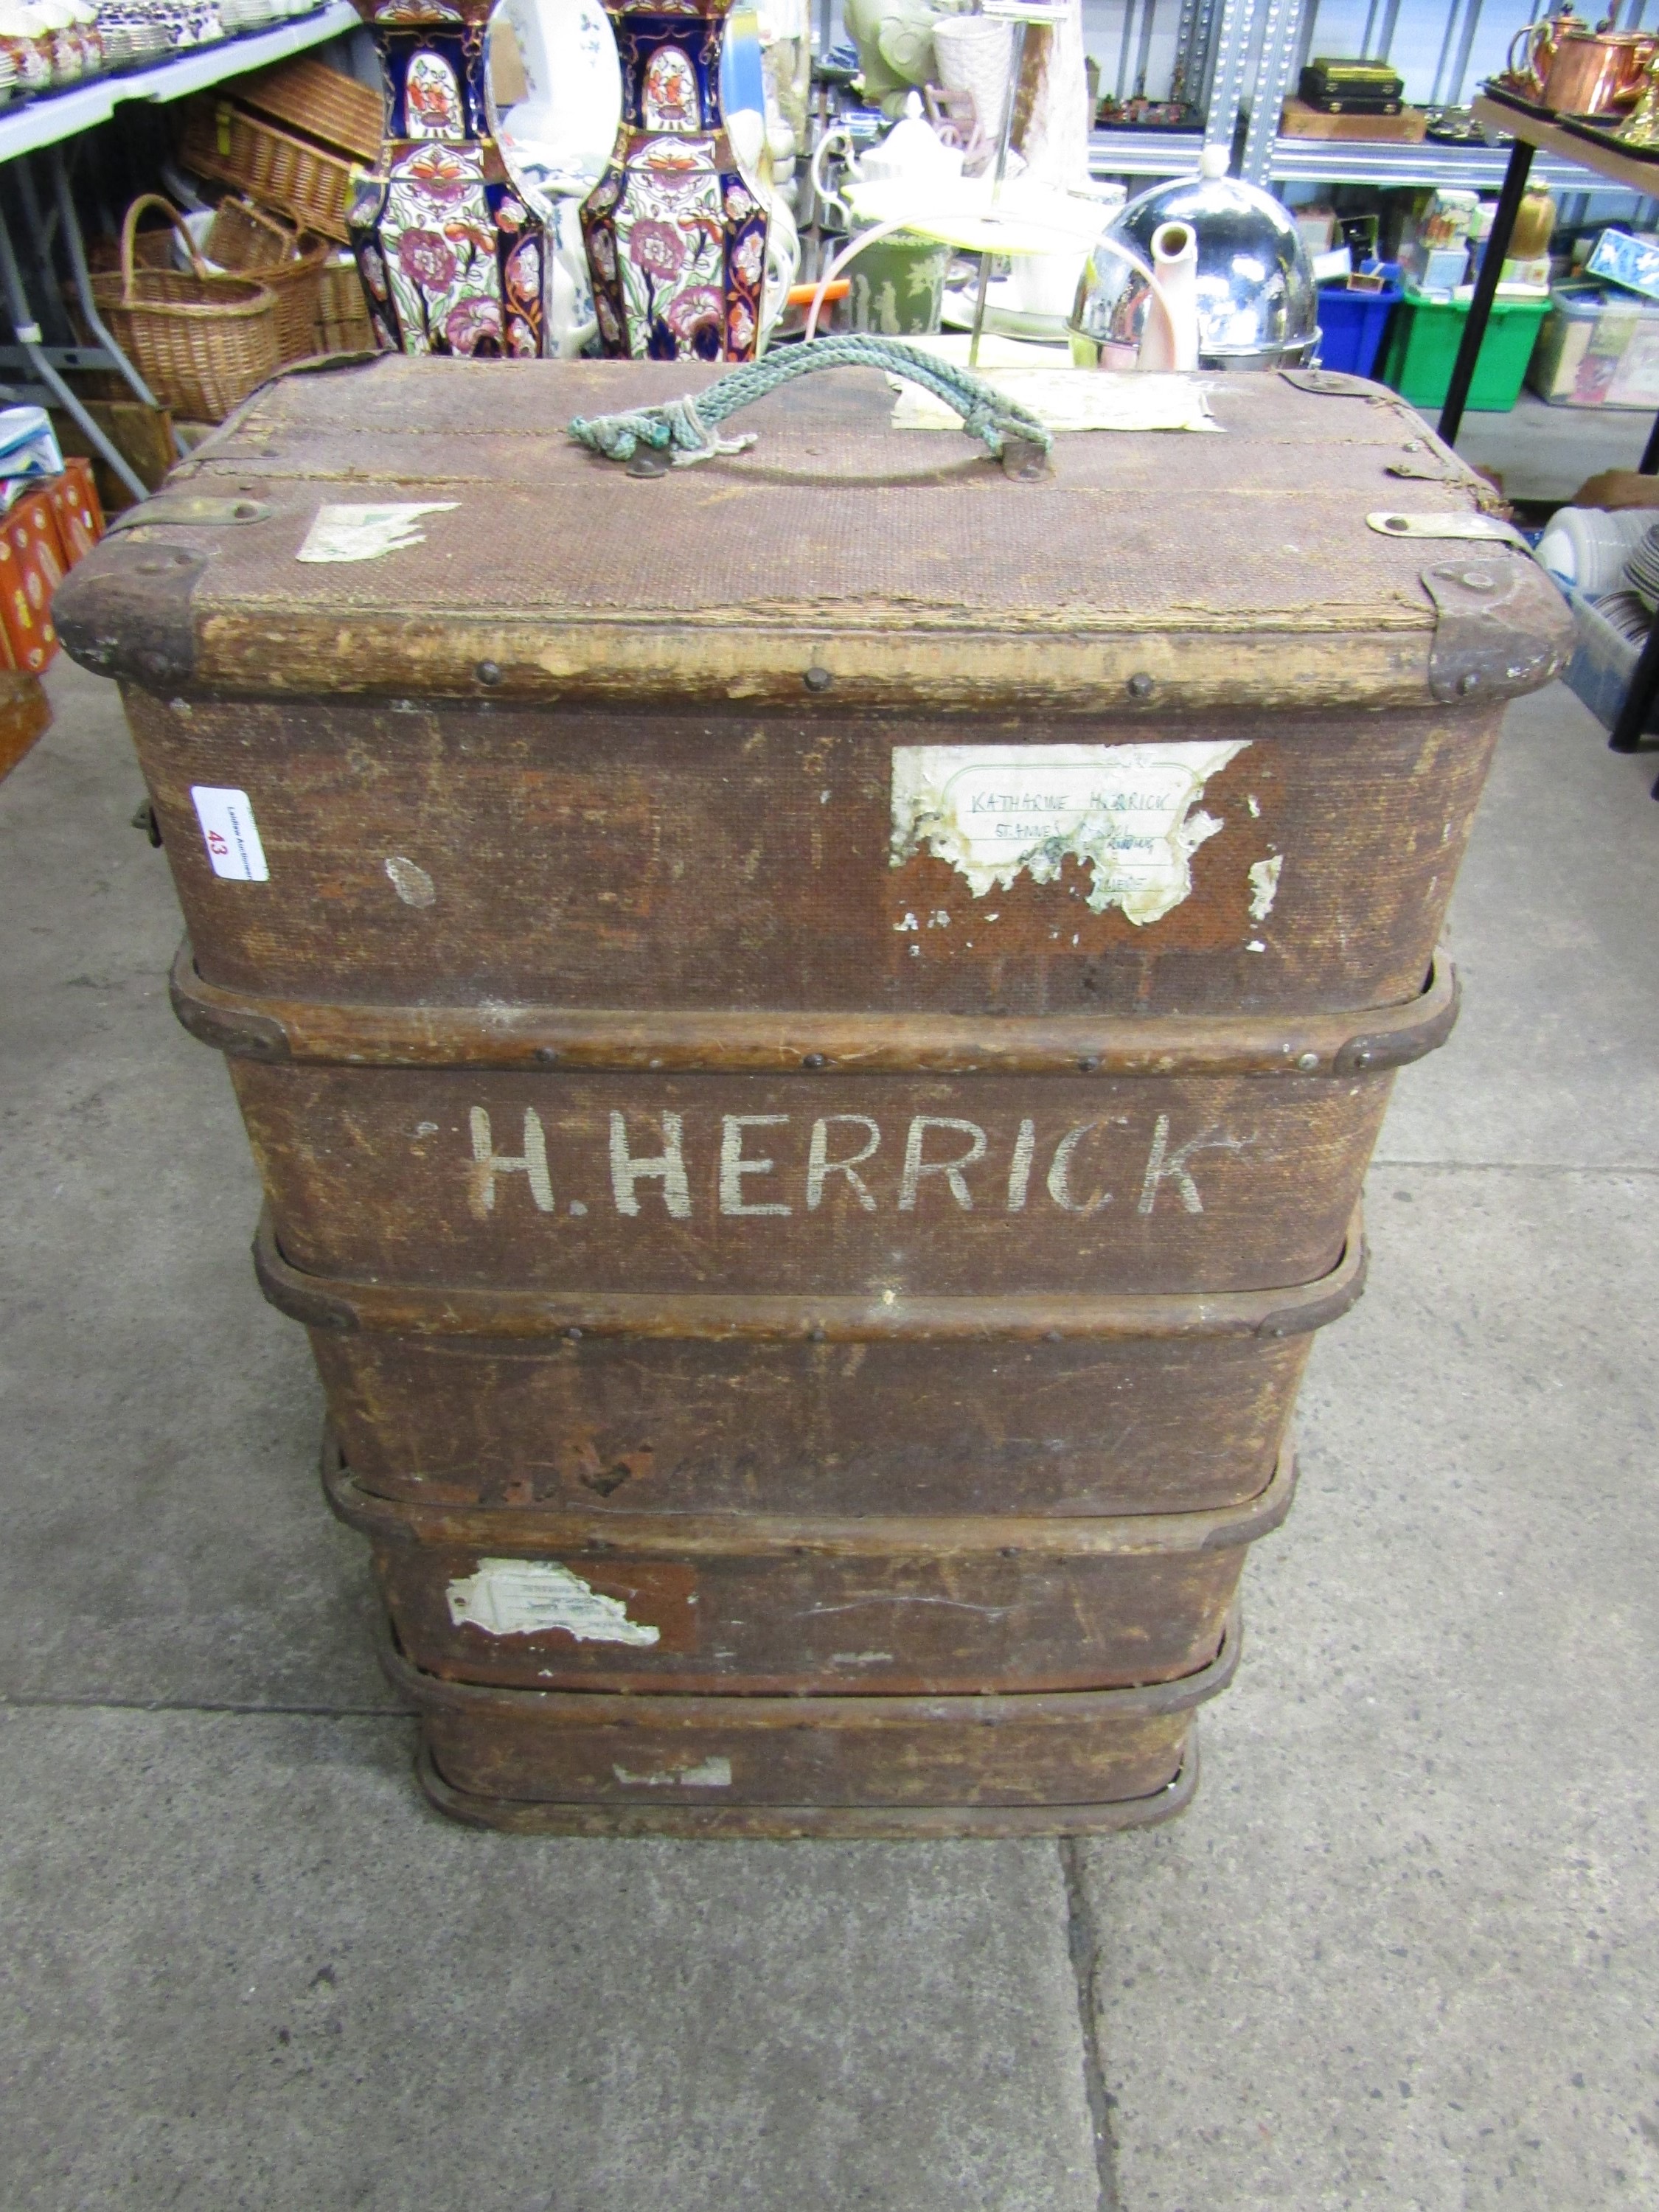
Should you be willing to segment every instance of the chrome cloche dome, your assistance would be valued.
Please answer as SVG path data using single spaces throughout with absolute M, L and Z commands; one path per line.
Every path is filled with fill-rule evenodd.
M 1132 198 L 1108 224 L 1085 270 L 1068 327 L 1081 350 L 1137 347 L 1145 319 L 1153 235 L 1167 222 L 1188 225 L 1198 240 L 1196 294 L 1200 366 L 1210 368 L 1270 368 L 1302 362 L 1311 356 L 1317 338 L 1316 288 L 1305 246 L 1286 209 L 1266 192 L 1226 175 L 1224 149 L 1206 148 L 1199 174 L 1159 185 Z

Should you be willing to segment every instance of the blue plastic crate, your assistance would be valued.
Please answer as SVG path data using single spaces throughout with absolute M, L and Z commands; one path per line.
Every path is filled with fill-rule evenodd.
M 1386 278 L 1382 290 L 1376 293 L 1352 292 L 1341 284 L 1321 285 L 1318 298 L 1318 320 L 1321 336 L 1320 364 L 1326 368 L 1369 377 L 1374 374 L 1390 315 L 1402 294 L 1397 266 L 1384 264 L 1381 271 Z
M 1608 731 L 1613 730 L 1621 709 L 1639 657 L 1640 646 L 1624 635 L 1594 602 L 1568 587 L 1563 587 L 1573 613 L 1577 638 L 1574 653 L 1563 673 L 1565 682 Z M 1659 726 L 1659 705 L 1650 711 L 1645 733 L 1652 736 Z

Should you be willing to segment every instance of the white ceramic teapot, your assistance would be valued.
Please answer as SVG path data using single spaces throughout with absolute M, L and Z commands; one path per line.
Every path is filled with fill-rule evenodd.
M 915 190 L 918 201 L 937 200 L 945 190 L 962 179 L 963 156 L 962 149 L 946 146 L 925 119 L 921 95 L 913 90 L 907 97 L 904 114 L 883 139 L 860 155 L 854 155 L 850 133 L 842 126 L 826 132 L 813 157 L 811 174 L 818 201 L 835 226 L 851 228 L 854 217 L 846 200 L 826 181 L 825 163 L 831 153 L 839 153 L 844 163 L 843 185 L 879 184 Z

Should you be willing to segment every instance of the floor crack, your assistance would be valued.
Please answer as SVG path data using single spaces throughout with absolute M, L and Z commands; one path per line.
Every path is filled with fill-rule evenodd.
M 1570 1177 L 1620 1179 L 1632 1178 L 1653 1179 L 1659 1171 L 1651 1163 L 1612 1164 L 1582 1164 L 1491 1160 L 1430 1159 L 1393 1155 L 1379 1149 L 1371 1155 L 1370 1170 L 1405 1170 L 1457 1174 L 1481 1173 L 1560 1178 Z
M 154 1714 L 185 1714 L 259 1717 L 312 1717 L 322 1719 L 364 1719 L 402 1721 L 413 1717 L 410 1709 L 394 1705 L 351 1706 L 155 1698 L 125 1698 L 112 1696 L 12 1692 L 0 1692 L 0 1711 L 120 1711 Z
M 1091 2118 L 1097 2187 L 1097 2212 L 1121 2212 L 1116 2175 L 1116 2147 L 1111 2124 L 1111 2100 L 1107 2087 L 1101 2045 L 1099 1991 L 1100 1955 L 1094 1920 L 1087 1898 L 1081 1839 L 1060 1838 L 1058 1846 L 1066 1893 L 1068 1951 L 1073 1973 L 1079 2014 L 1085 2090 Z

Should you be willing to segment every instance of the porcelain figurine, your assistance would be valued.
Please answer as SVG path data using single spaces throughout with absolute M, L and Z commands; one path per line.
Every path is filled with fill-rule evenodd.
M 611 161 L 580 213 L 600 339 L 606 354 L 639 358 L 751 360 L 757 350 L 767 264 L 769 188 L 735 151 L 721 107 L 721 57 L 732 0 L 656 0 L 647 7 L 607 0 L 622 71 L 623 113 Z

